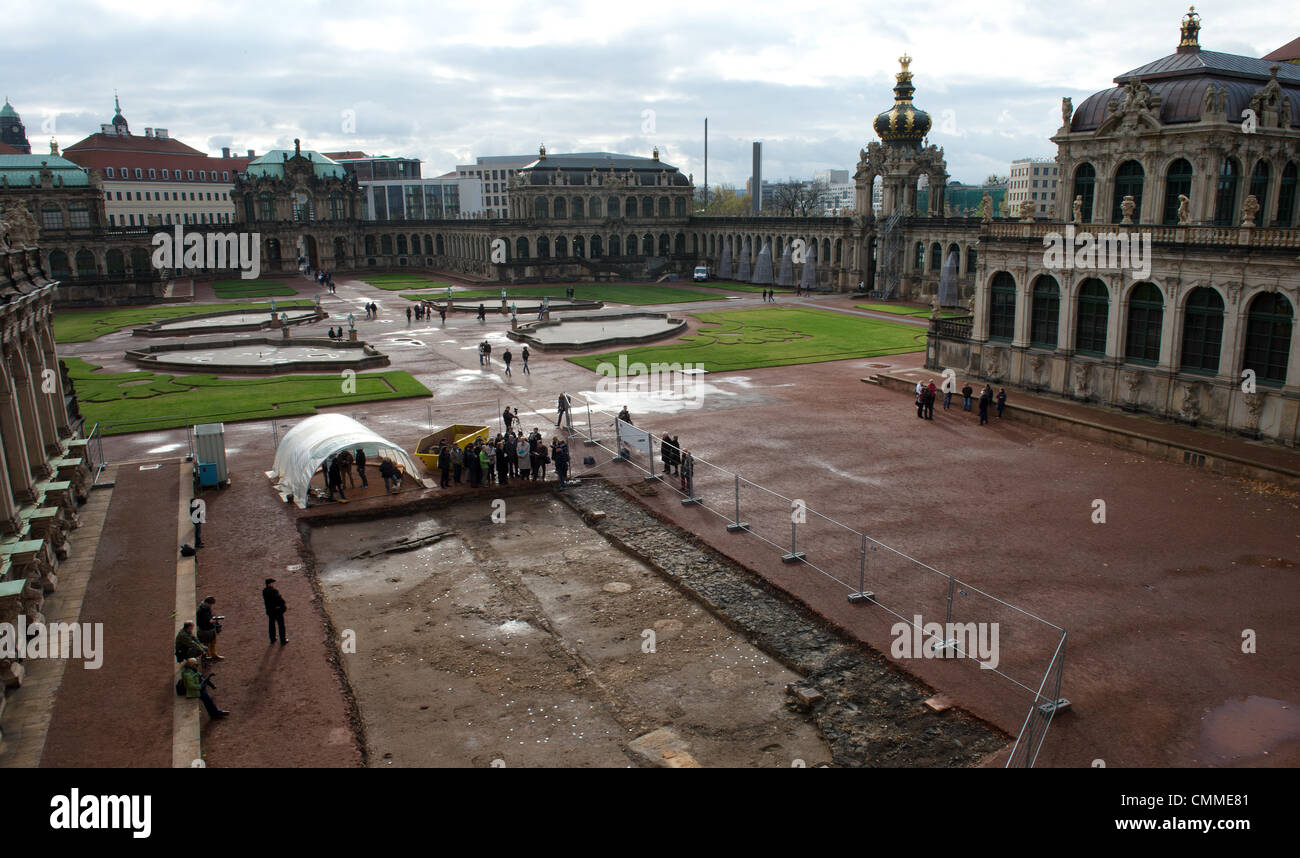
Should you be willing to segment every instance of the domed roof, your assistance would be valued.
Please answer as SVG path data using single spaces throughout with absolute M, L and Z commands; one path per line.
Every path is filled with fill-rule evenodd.
M 873 124 L 877 135 L 887 143 L 892 143 L 916 146 L 921 144 L 931 127 L 932 121 L 929 114 L 915 107 L 912 103 L 914 88 L 911 83 L 912 73 L 908 70 L 911 59 L 907 54 L 899 58 L 902 69 L 896 76 L 897 83 L 894 89 L 896 100 L 894 106 L 876 117 Z
M 1257 58 L 1201 49 L 1199 44 L 1200 18 L 1193 10 L 1183 17 L 1179 42 L 1174 53 L 1131 70 L 1114 78 L 1116 86 L 1092 94 L 1072 112 L 1070 132 L 1092 131 L 1100 127 L 1109 115 L 1132 95 L 1133 84 L 1149 89 L 1148 97 L 1162 124 L 1191 123 L 1201 119 L 1207 103 L 1207 91 L 1213 89 L 1226 103 L 1226 121 L 1240 124 L 1244 111 L 1261 88 L 1275 87 L 1278 96 L 1291 99 L 1291 128 L 1300 124 L 1300 66 Z
M 0 107 L 0 117 L 7 118 L 19 118 L 17 113 L 6 97 L 3 107 Z

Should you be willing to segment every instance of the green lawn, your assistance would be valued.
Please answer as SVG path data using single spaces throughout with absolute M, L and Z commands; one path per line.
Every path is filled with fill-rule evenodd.
M 356 374 L 356 393 L 342 394 L 342 375 L 293 375 L 272 377 L 218 378 L 209 374 L 176 375 L 137 371 L 116 374 L 96 372 L 100 368 L 79 358 L 64 358 L 74 383 L 81 411 L 89 426 L 99 422 L 102 433 L 111 434 L 162 429 L 208 422 L 227 422 L 312 415 L 318 407 L 431 395 L 430 391 L 403 370 Z
M 567 358 L 573 363 L 594 370 L 602 362 L 617 362 L 619 354 L 626 354 L 628 362 L 696 363 L 713 372 L 840 360 L 918 351 L 925 347 L 925 331 L 915 326 L 815 309 L 761 308 L 694 314 L 701 321 L 718 327 L 706 328 L 673 344 L 641 347 L 607 353 Z
M 662 284 L 632 285 L 628 284 L 558 284 L 512 287 L 507 287 L 507 299 L 536 299 L 548 296 L 552 298 L 564 298 L 566 289 L 574 288 L 576 298 L 639 306 L 672 303 L 724 300 L 722 295 Z M 453 300 L 493 300 L 499 303 L 500 287 L 493 289 L 482 289 L 453 291 Z M 419 293 L 403 293 L 401 297 L 415 301 L 426 299 L 442 299 L 446 297 L 445 289 L 441 292 Z
M 445 290 L 451 284 L 414 273 L 393 273 L 368 275 L 358 278 L 364 282 L 379 289 L 390 291 L 398 291 L 416 289 L 425 289 L 440 288 Z
M 215 297 L 224 299 L 235 298 L 294 296 L 298 292 L 281 281 L 275 280 L 251 280 L 236 279 L 218 281 L 213 284 Z
M 905 305 L 877 304 L 869 304 L 853 305 L 858 309 L 900 315 L 904 315 L 922 318 L 930 318 L 931 309 L 927 307 L 916 307 Z M 941 310 L 941 318 L 948 318 L 969 315 L 967 311 L 949 310 Z
M 250 310 L 267 312 L 269 317 L 270 303 L 236 302 L 221 304 L 173 304 L 107 309 L 57 311 L 53 321 L 53 330 L 56 343 L 86 342 L 117 331 L 181 317 L 224 311 Z M 309 299 L 276 303 L 277 309 L 315 306 Z

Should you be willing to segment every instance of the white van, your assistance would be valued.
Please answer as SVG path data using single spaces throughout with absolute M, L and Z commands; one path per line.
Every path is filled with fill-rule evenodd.
M 708 280 L 708 270 L 707 266 L 698 266 L 694 268 L 693 280 L 696 282 L 703 282 Z

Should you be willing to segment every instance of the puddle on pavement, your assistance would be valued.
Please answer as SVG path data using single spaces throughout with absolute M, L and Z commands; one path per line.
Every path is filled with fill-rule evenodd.
M 1204 765 L 1235 766 L 1258 762 L 1284 744 L 1300 741 L 1300 706 L 1286 701 L 1252 695 L 1230 699 L 1202 716 L 1201 733 L 1196 756 L 1198 762 Z

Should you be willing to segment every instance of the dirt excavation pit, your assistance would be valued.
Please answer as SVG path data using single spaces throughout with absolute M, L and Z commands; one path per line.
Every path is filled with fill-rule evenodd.
M 790 704 L 787 686 L 801 680 L 641 562 L 617 549 L 562 502 L 548 495 L 506 499 L 505 522 L 493 523 L 490 495 L 457 507 L 414 515 L 314 527 L 310 534 L 321 590 L 341 643 L 343 663 L 363 721 L 371 766 L 623 767 L 628 766 L 787 767 L 828 762 L 832 754 L 816 727 Z

